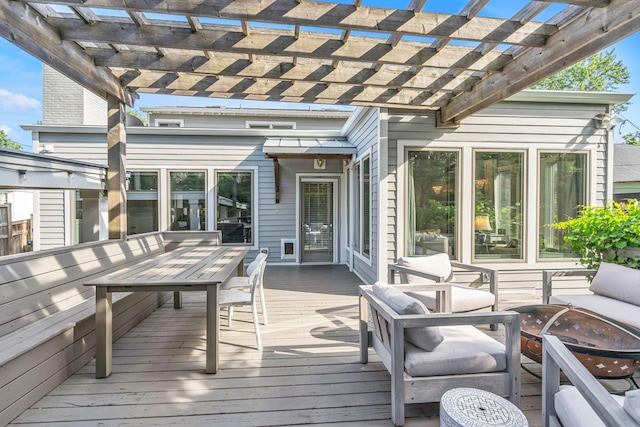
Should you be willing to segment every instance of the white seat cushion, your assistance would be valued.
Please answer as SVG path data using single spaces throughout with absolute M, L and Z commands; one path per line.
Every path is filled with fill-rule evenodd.
M 424 376 L 453 375 L 504 371 L 507 365 L 504 345 L 495 340 L 473 326 L 441 326 L 440 330 L 445 339 L 433 352 L 426 352 L 408 343 L 405 343 L 405 371 L 411 376 L 419 377 Z
M 220 286 L 221 290 L 237 288 L 249 287 L 249 277 L 243 276 L 237 276 L 229 279 Z
M 451 285 L 451 305 L 452 312 L 456 313 L 472 311 L 492 306 L 495 302 L 495 297 L 492 293 L 482 290 L 459 285 Z M 411 296 L 422 302 L 429 310 L 436 311 L 436 291 L 425 291 L 423 292 L 407 292 L 407 295 Z
M 233 289 L 229 290 L 220 290 L 218 300 L 220 305 L 243 304 L 251 304 L 251 293 L 249 292 Z
M 556 412 L 563 426 L 564 427 L 605 427 L 605 425 L 588 403 L 574 386 L 561 386 L 559 392 L 555 394 L 554 401 Z M 612 395 L 622 407 L 624 399 L 622 396 Z
M 640 389 L 626 391 L 624 399 L 623 407 L 628 414 L 640 425 Z
M 583 308 L 593 311 L 610 318 L 640 328 L 640 317 L 638 313 L 640 310 L 639 306 L 600 295 L 583 294 L 581 295 L 551 295 L 549 302 L 552 304 L 559 304 L 564 305 L 571 304 L 574 306 Z

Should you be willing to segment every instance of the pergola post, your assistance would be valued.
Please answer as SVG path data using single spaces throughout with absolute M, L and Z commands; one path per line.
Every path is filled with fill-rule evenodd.
M 107 173 L 108 189 L 108 225 L 109 239 L 126 239 L 127 226 L 126 203 L 126 139 L 125 116 L 125 106 L 119 99 L 111 95 L 107 95 L 108 113 L 107 132 L 108 154 L 108 169 Z

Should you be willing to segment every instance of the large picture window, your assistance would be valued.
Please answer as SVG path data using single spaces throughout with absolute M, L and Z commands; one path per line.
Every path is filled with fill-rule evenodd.
M 539 258 L 551 258 L 572 257 L 577 256 L 563 248 L 565 230 L 558 230 L 553 227 L 554 223 L 578 217 L 580 206 L 587 204 L 587 153 L 541 153 L 539 161 L 540 168 L 539 173 L 540 186 L 539 197 L 539 229 L 538 254 Z
M 127 178 L 128 185 L 127 192 L 127 234 L 131 235 L 149 232 L 158 231 L 158 172 L 152 171 L 131 171 Z
M 524 154 L 515 152 L 476 152 L 475 157 L 474 237 L 475 259 L 523 259 L 523 228 Z
M 453 257 L 457 256 L 456 244 L 457 226 L 457 205 L 459 154 L 457 151 L 425 151 L 408 151 L 407 214 L 407 227 L 406 252 L 409 256 L 430 255 L 438 253 L 446 253 Z
M 216 207 L 217 229 L 222 232 L 222 243 L 253 243 L 252 222 L 253 194 L 253 183 L 252 172 L 217 172 L 216 180 L 217 184 L 217 198 Z
M 206 209 L 205 196 L 206 174 L 203 172 L 196 172 L 176 171 L 170 173 L 170 226 L 171 230 L 184 230 L 197 231 L 206 230 Z

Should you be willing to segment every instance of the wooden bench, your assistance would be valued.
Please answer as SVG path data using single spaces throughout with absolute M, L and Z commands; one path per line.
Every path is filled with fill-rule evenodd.
M 113 240 L 89 243 L 4 257 L 0 258 L 0 393 L 0 426 L 6 425 L 94 357 L 95 337 L 95 288 L 83 286 L 88 280 L 166 250 L 162 233 L 150 233 L 131 237 L 127 241 Z M 170 293 L 149 292 L 145 293 L 118 293 L 113 296 L 113 340 L 121 336 L 170 298 Z

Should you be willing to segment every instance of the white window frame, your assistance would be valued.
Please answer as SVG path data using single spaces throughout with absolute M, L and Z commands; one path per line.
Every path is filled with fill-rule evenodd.
M 247 129 L 263 129 L 268 127 L 268 129 L 274 129 L 274 126 L 278 127 L 278 129 L 289 129 L 296 130 L 296 122 L 291 122 L 269 121 L 246 121 L 246 125 L 245 125 Z M 252 126 L 260 126 L 255 128 Z
M 163 172 L 161 169 L 145 168 L 138 168 L 134 167 L 126 170 L 127 174 L 127 182 L 129 179 L 130 173 L 137 172 L 157 172 L 157 178 L 158 188 L 156 189 L 157 193 L 157 217 L 158 221 L 157 228 L 160 233 L 163 229 L 162 202 L 163 204 L 162 195 L 162 179 L 161 177 Z M 129 185 L 131 184 L 127 183 L 127 191 L 129 191 Z M 127 216 L 129 213 L 127 208 L 127 210 Z M 128 218 L 127 221 L 128 224 Z
M 184 127 L 184 119 L 154 119 L 154 126 L 159 128 L 161 124 L 178 124 L 178 127 Z
M 252 235 L 252 241 L 249 245 L 251 250 L 258 250 L 259 246 L 259 218 L 258 167 L 251 167 L 235 168 L 221 167 L 209 169 L 211 176 L 211 188 L 207 193 L 210 197 L 211 203 L 208 203 L 207 206 L 211 205 L 212 215 L 207 216 L 212 218 L 212 223 L 208 230 L 217 230 L 217 189 L 218 173 L 251 173 L 252 181 L 252 192 L 251 199 L 252 205 L 251 209 Z
M 358 177 L 359 191 L 358 210 L 359 218 L 354 218 L 352 227 L 358 226 L 360 231 L 359 240 L 359 249 L 355 250 L 355 244 L 353 247 L 353 252 L 354 256 L 369 266 L 372 266 L 372 205 L 371 201 L 373 193 L 372 171 L 373 167 L 372 153 L 370 148 L 360 155 L 351 165 L 351 169 L 353 172 L 355 164 L 359 165 L 359 179 Z M 364 252 L 364 165 L 364 161 L 369 160 L 369 211 L 368 217 L 369 223 L 369 253 L 367 256 Z M 350 232 L 350 237 L 355 237 L 355 229 L 352 235 Z M 353 186 L 355 179 L 351 181 Z M 350 193 L 353 195 L 353 188 Z

